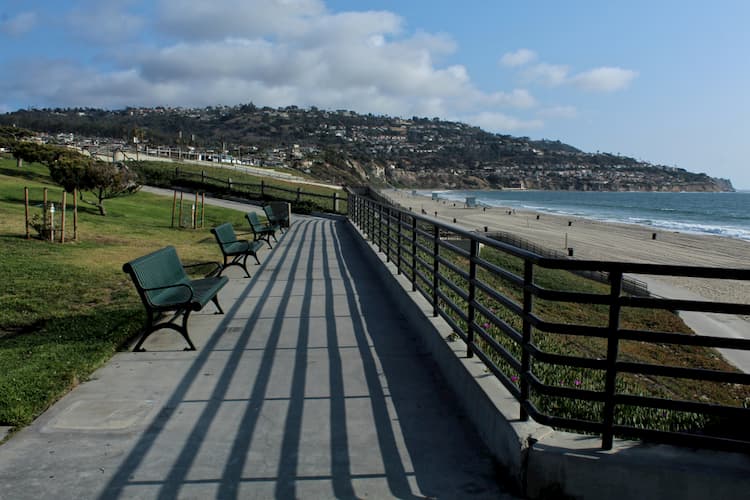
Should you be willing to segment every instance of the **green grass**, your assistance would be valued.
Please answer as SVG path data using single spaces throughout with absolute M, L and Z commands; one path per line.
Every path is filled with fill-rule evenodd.
M 174 245 L 184 263 L 221 260 L 221 256 L 209 230 L 211 226 L 228 221 L 242 228 L 247 226 L 243 213 L 214 206 L 206 206 L 204 229 L 171 228 L 172 199 L 142 193 L 106 201 L 108 213 L 104 218 L 87 206 L 79 203 L 78 240 L 59 244 L 33 238 L 25 239 L 24 187 L 28 187 L 32 206 L 30 215 L 41 214 L 41 208 L 34 206 L 42 201 L 44 187 L 48 189 L 48 198 L 57 204 L 61 200 L 62 190 L 50 182 L 47 169 L 40 165 L 25 165 L 20 171 L 11 159 L 0 159 L 0 274 L 4 281 L 0 296 L 0 425 L 25 426 L 60 397 L 91 374 L 138 332 L 146 316 L 132 284 L 121 268 L 124 262 L 168 244 Z M 67 196 L 66 230 L 68 237 L 72 236 L 72 198 Z

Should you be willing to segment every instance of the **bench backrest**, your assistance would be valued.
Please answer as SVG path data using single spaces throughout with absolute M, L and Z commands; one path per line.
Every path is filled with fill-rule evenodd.
M 258 231 L 263 230 L 265 226 L 261 222 L 256 212 L 246 212 L 246 217 L 251 227 L 254 231 Z
M 231 223 L 224 223 L 211 229 L 211 231 L 222 248 L 233 243 L 237 242 L 237 237 L 235 232 Z
M 129 262 L 123 265 L 123 270 L 130 275 L 142 299 L 150 303 L 159 303 L 159 296 L 163 294 L 164 290 L 148 291 L 144 290 L 183 283 L 188 284 L 190 281 L 173 246 L 167 246 Z
M 277 222 L 281 220 L 282 220 L 282 214 L 276 213 L 271 205 L 267 205 L 263 206 L 263 209 L 268 219 L 272 222 Z

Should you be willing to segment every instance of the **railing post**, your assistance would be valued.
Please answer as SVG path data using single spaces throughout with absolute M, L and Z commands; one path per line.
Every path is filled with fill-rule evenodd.
M 438 291 L 439 283 L 438 272 L 439 274 L 439 238 L 440 234 L 438 225 L 433 223 L 433 284 L 432 296 L 433 306 L 433 316 L 436 317 L 439 315 Z
M 524 260 L 524 267 L 523 313 L 522 347 L 520 383 L 521 397 L 520 420 L 527 421 L 529 417 L 525 407 L 530 398 L 530 388 L 527 375 L 531 370 L 531 361 L 529 347 L 532 341 L 532 328 L 530 320 L 530 316 L 533 310 L 533 294 L 531 293 L 534 277 L 533 263 L 528 260 Z
M 412 291 L 416 293 L 417 287 L 417 276 L 416 272 L 417 260 L 417 221 L 416 217 L 412 215 L 412 254 L 411 271 Z
M 470 243 L 469 272 L 468 314 L 467 329 L 467 358 L 473 357 L 474 331 L 475 316 L 476 282 L 476 259 L 479 253 L 478 240 L 471 238 Z
M 385 206 L 386 214 L 386 263 L 390 262 L 391 246 L 391 230 L 392 212 L 392 208 L 390 206 L 386 207 Z
M 383 205 L 379 203 L 378 204 L 378 251 L 383 253 L 383 243 L 382 239 L 383 227 Z
M 615 405 L 616 377 L 617 373 L 616 369 L 619 347 L 620 296 L 623 276 L 620 269 L 610 272 L 611 286 L 610 290 L 608 331 L 605 388 L 605 399 L 603 411 L 603 417 L 602 449 L 611 450 L 613 443 L 613 430 Z
M 373 245 L 375 245 L 374 228 L 374 212 L 373 203 L 370 199 L 365 201 L 367 208 L 368 225 L 369 227 L 368 236 Z
M 397 253 L 396 259 L 397 267 L 397 274 L 399 275 L 401 274 L 402 256 L 401 245 L 402 247 L 402 213 L 399 211 L 397 211 L 398 216 L 397 233 L 397 249 L 396 247 Z

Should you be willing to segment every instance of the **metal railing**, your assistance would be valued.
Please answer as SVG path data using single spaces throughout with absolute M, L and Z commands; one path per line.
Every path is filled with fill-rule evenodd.
M 452 327 L 452 336 L 465 342 L 467 357 L 476 356 L 520 403 L 520 418 L 563 429 L 602 435 L 602 449 L 611 449 L 615 436 L 691 446 L 743 451 L 750 449 L 750 434 L 746 429 L 750 419 L 750 375 L 735 370 L 727 363 L 703 367 L 682 363 L 645 361 L 632 353 L 633 349 L 692 352 L 700 349 L 706 359 L 722 360 L 715 349 L 750 351 L 750 340 L 649 330 L 633 320 L 639 315 L 656 311 L 669 316 L 676 310 L 735 315 L 750 315 L 750 304 L 667 299 L 632 295 L 623 291 L 622 282 L 628 274 L 739 280 L 750 281 L 750 270 L 549 258 L 370 198 L 349 193 L 348 217 L 371 243 L 412 283 L 412 291 L 418 291 L 432 304 L 434 316 L 440 316 Z M 671 397 L 670 382 L 678 379 L 693 384 L 719 384 L 714 389 L 734 391 L 727 401 L 708 401 L 698 393 L 693 399 Z M 556 289 L 557 277 L 582 272 L 606 273 L 610 283 L 587 286 L 588 280 L 577 276 L 579 283 L 574 289 Z M 579 321 L 578 308 L 590 310 L 589 323 Z

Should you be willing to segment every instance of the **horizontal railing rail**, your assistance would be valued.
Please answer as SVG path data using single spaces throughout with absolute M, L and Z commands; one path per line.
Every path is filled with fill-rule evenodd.
M 391 205 L 383 198 L 376 199 L 349 193 L 348 218 L 377 249 L 411 282 L 412 291 L 419 292 L 431 303 L 434 315 L 445 319 L 454 337 L 465 343 L 467 357 L 477 356 L 520 403 L 520 417 L 567 430 L 600 434 L 603 449 L 611 449 L 615 436 L 683 445 L 745 451 L 750 450 L 750 374 L 743 373 L 722 360 L 717 350 L 750 351 L 750 340 L 693 334 L 682 329 L 679 319 L 674 319 L 675 331 L 650 331 L 651 316 L 665 310 L 671 323 L 675 311 L 696 311 L 709 314 L 750 315 L 750 304 L 651 297 L 640 286 L 624 287 L 633 274 L 657 277 L 682 277 L 750 281 L 750 270 L 573 259 L 542 254 Z M 675 380 L 715 385 L 700 386 L 694 395 L 674 395 Z M 575 274 L 578 281 L 563 281 L 554 273 Z M 680 357 L 705 360 L 706 366 L 694 366 Z M 558 282 L 575 283 L 575 289 L 559 289 Z M 598 284 L 580 276 L 595 272 Z M 719 401 L 699 393 L 710 388 Z

